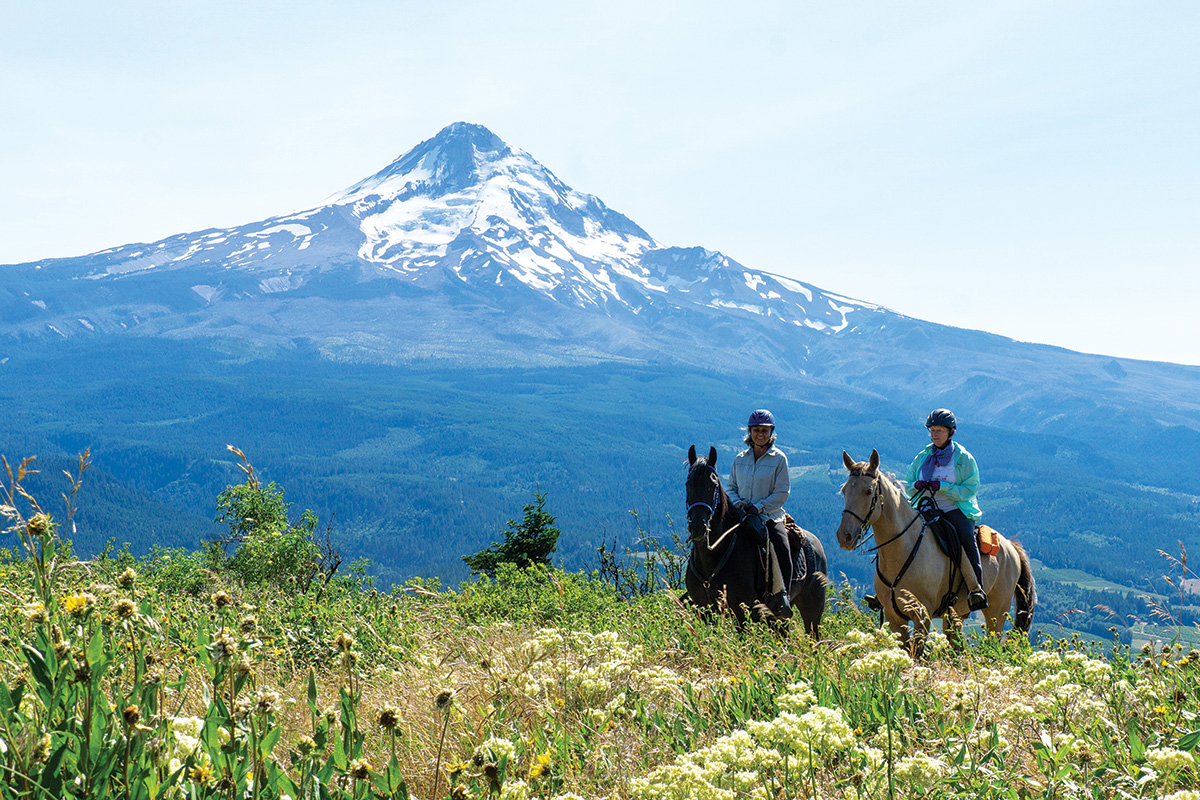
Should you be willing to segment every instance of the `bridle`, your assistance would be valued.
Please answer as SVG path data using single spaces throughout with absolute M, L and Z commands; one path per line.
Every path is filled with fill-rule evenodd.
M 699 462 L 692 467 L 687 483 L 692 483 L 692 474 L 696 469 L 703 467 L 714 477 L 713 484 L 713 494 L 711 504 L 700 501 L 690 503 L 686 510 L 686 516 L 690 524 L 693 508 L 706 508 L 709 512 L 709 516 L 704 525 L 705 529 L 704 538 L 707 546 L 707 539 L 711 529 L 711 523 L 716 514 L 716 510 L 720 502 L 720 487 L 718 474 L 714 468 L 703 462 Z M 689 536 L 694 541 L 698 538 L 689 532 Z
M 848 508 L 843 509 L 843 514 L 848 514 L 861 524 L 855 540 L 855 547 L 861 547 L 865 534 L 871 526 L 871 518 L 879 504 L 881 488 L 881 483 L 878 473 L 873 478 L 873 489 L 871 503 L 865 516 L 860 516 Z M 866 477 L 865 473 L 861 471 L 850 472 L 850 477 Z M 877 545 L 873 550 L 883 545 Z
M 692 510 L 696 508 L 707 508 L 710 516 L 704 521 L 704 533 L 702 537 L 694 535 L 689 528 L 689 537 L 694 545 L 688 559 L 687 568 L 701 583 L 710 602 L 712 602 L 712 582 L 726 565 L 733 553 L 737 542 L 737 524 L 722 533 L 715 542 L 709 543 L 712 523 L 721 500 L 721 490 L 719 476 L 713 467 L 702 461 L 698 461 L 690 470 L 686 485 L 690 486 L 695 470 L 703 466 L 714 478 L 712 504 L 701 501 L 693 502 L 687 505 L 686 515 L 690 526 Z M 696 560 L 696 544 L 702 540 L 705 548 L 710 552 L 714 551 L 733 533 L 731 541 L 716 565 L 707 576 L 703 575 Z

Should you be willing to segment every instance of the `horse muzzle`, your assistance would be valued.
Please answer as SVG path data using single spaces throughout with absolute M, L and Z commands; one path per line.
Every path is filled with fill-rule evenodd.
M 711 517 L 701 522 L 689 519 L 687 529 L 688 529 L 689 539 L 693 542 L 699 542 L 706 541 L 711 531 Z
M 848 519 L 848 515 L 844 513 L 842 523 L 837 530 L 836 535 L 839 546 L 845 550 L 851 551 L 857 548 L 864 532 L 864 530 L 856 521 Z

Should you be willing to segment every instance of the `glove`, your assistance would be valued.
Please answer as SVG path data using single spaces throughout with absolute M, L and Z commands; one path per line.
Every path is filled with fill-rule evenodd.
M 920 480 L 915 482 L 914 487 L 917 491 L 921 491 L 928 490 L 932 493 L 936 493 L 940 488 L 940 481 L 936 480 L 928 481 Z
M 742 508 L 743 514 L 758 514 L 759 512 L 756 506 L 748 502 L 744 502 Z

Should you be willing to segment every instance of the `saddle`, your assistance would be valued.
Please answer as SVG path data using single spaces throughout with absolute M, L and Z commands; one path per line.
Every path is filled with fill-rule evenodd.
M 918 510 L 923 518 L 927 528 L 932 534 L 940 549 L 950 560 L 952 565 L 958 565 L 961 561 L 961 546 L 954 528 L 950 523 L 943 518 L 941 510 L 926 496 L 919 505 Z
M 815 556 L 810 542 L 803 530 L 790 515 L 785 512 L 785 525 L 788 535 L 792 561 L 792 571 L 791 584 L 793 585 L 804 580 L 815 567 Z M 768 544 L 768 534 L 765 522 L 758 514 L 746 514 L 740 520 L 753 532 L 762 552 L 764 569 L 766 565 L 766 555 Z M 765 574 L 759 576 L 760 580 L 765 580 Z

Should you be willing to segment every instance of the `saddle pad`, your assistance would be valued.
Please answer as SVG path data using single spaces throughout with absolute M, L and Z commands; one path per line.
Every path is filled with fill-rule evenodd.
M 979 544 L 979 548 L 982 555 L 994 555 L 998 554 L 1000 550 L 998 538 L 998 533 L 993 529 L 986 525 L 980 525 L 976 527 Z

